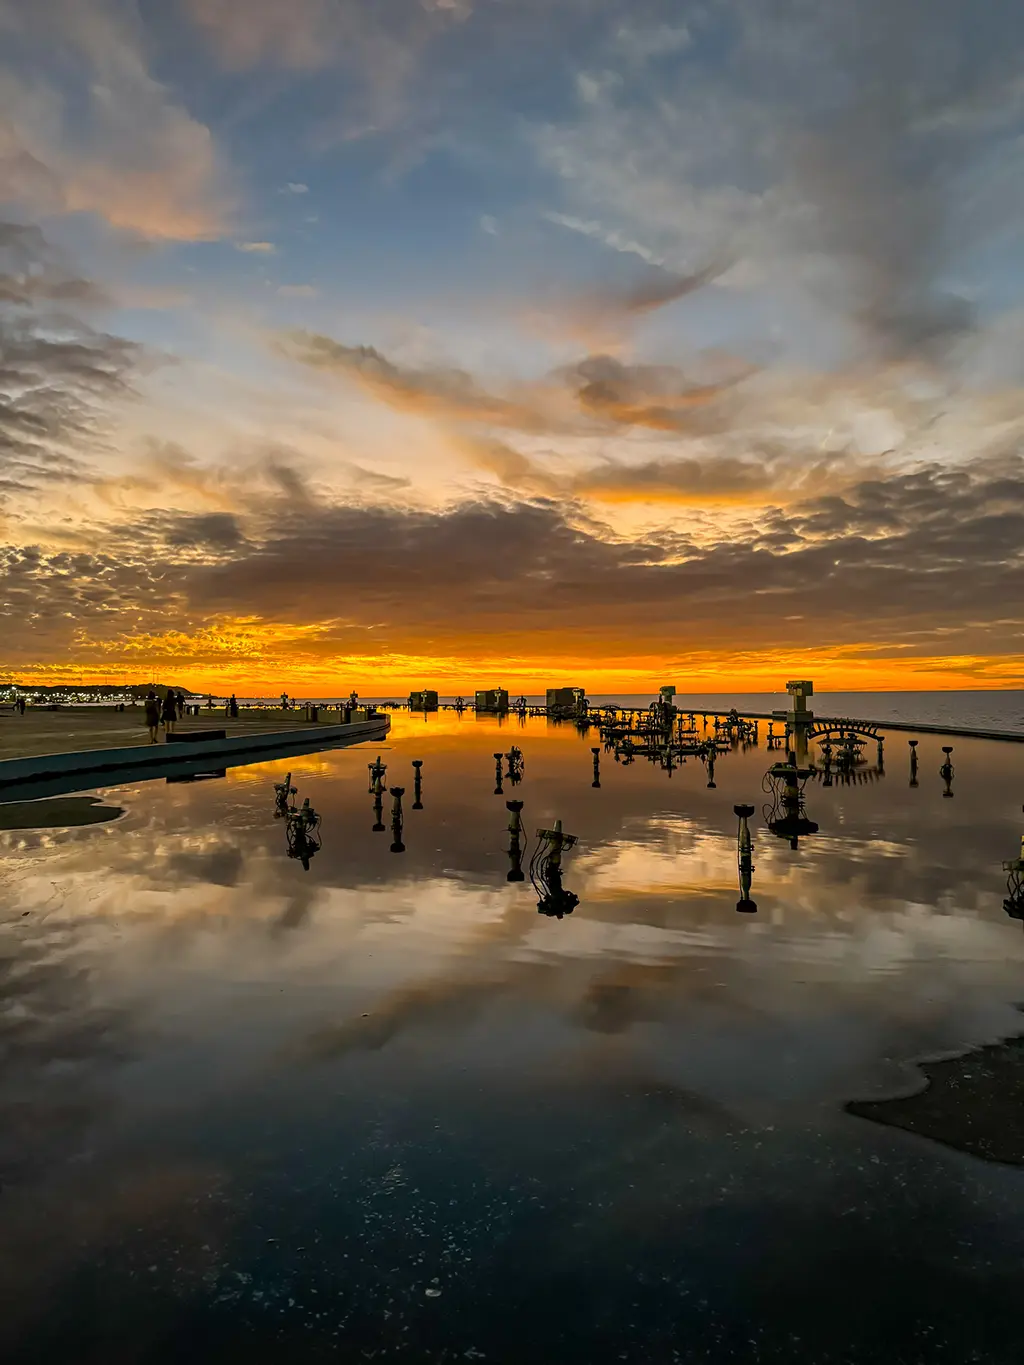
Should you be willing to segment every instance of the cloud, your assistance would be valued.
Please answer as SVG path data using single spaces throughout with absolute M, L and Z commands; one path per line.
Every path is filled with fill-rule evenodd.
M 751 452 L 746 458 L 718 455 L 704 458 L 663 457 L 632 465 L 608 460 L 582 471 L 569 481 L 569 490 L 577 498 L 615 503 L 636 502 L 678 503 L 703 509 L 719 503 L 760 507 L 772 500 L 805 497 L 816 488 L 854 480 L 864 473 L 838 458 L 809 460 L 805 453 L 781 451 L 767 457 L 761 452 Z
M 643 65 L 654 59 L 660 59 L 680 52 L 691 46 L 692 36 L 686 25 L 665 23 L 639 24 L 624 23 L 614 32 L 613 45 L 631 61 Z
M 176 517 L 164 530 L 165 543 L 172 548 L 186 549 L 191 548 L 219 551 L 234 549 L 244 541 L 237 517 L 229 513 L 209 513 Z
M 95 329 L 79 314 L 105 301 L 94 284 L 74 274 L 38 229 L 0 221 L 0 495 L 20 495 L 43 484 L 86 478 L 85 455 L 101 442 L 110 405 L 128 396 L 130 376 L 142 357 L 141 348 Z
M 996 0 L 980 30 L 960 0 L 855 0 L 805 5 L 775 0 L 753 7 L 740 0 L 724 0 L 686 15 L 691 44 L 662 50 L 637 81 L 634 57 L 614 42 L 578 76 L 576 118 L 534 126 L 537 155 L 560 184 L 563 200 L 548 216 L 565 226 L 674 269 L 713 250 L 735 253 L 747 278 L 773 293 L 799 294 L 835 321 L 851 327 L 858 346 L 880 361 L 910 359 L 951 365 L 974 324 L 970 306 L 951 283 L 958 264 L 977 261 L 977 250 L 995 231 L 1006 230 L 1020 207 L 994 188 L 1018 130 L 1024 96 L 1018 74 L 1022 37 L 1019 9 L 1004 0 Z M 979 195 L 989 211 L 988 221 L 974 210 Z M 983 184 L 977 172 L 982 164 L 992 171 Z
M 302 69 L 315 69 L 334 60 L 338 46 L 355 21 L 354 6 L 329 0 L 293 0 L 285 7 L 273 0 L 188 0 L 188 8 L 194 20 L 208 35 L 225 64 L 236 69 L 267 63 Z
M 481 230 L 486 234 L 493 236 L 498 236 L 499 230 L 497 221 L 493 216 L 484 214 L 480 217 L 479 222 Z
M 629 365 L 609 355 L 593 355 L 558 372 L 558 376 L 571 388 L 581 409 L 618 425 L 647 427 L 663 431 L 678 431 L 692 428 L 690 414 L 715 402 L 736 382 L 750 372 L 741 371 L 731 381 L 707 384 L 689 384 L 678 368 L 665 365 Z
M 150 72 L 145 59 L 140 25 L 133 7 L 103 0 L 72 4 L 72 0 L 40 0 L 28 8 L 4 0 L 0 8 L 6 39 L 0 67 L 0 197 L 43 213 L 96 213 L 112 226 L 153 239 L 200 240 L 222 235 L 232 207 L 227 178 L 208 128 L 193 117 Z
M 275 244 L 267 241 L 242 241 L 234 243 L 235 249 L 243 253 L 256 254 L 265 254 L 263 255 L 275 254 L 277 249 Z
M 817 498 L 753 520 L 747 535 L 700 546 L 678 534 L 613 539 L 583 528 L 566 502 L 464 503 L 444 512 L 335 506 L 278 515 L 257 550 L 187 572 L 181 581 L 192 610 L 258 612 L 279 620 L 306 620 L 306 604 L 296 602 L 289 586 L 300 572 L 319 582 L 361 582 L 343 614 L 349 623 L 387 623 L 376 632 L 382 647 L 407 648 L 428 635 L 440 649 L 473 640 L 522 640 L 531 650 L 566 650 L 599 601 L 605 647 L 628 654 L 664 651 L 667 630 L 676 641 L 733 647 L 735 617 L 722 606 L 743 601 L 744 640 L 753 648 L 777 644 L 780 616 L 799 613 L 808 646 L 865 640 L 928 652 L 1019 652 L 1019 625 L 1005 624 L 1007 603 L 1024 602 L 1024 462 L 1019 458 L 979 463 L 955 472 L 934 465 L 886 479 L 864 481 L 840 497 Z M 361 568 L 380 544 L 388 547 L 368 581 Z
M 310 298 L 316 297 L 319 291 L 313 285 L 306 283 L 301 284 L 279 285 L 276 292 L 283 297 Z
M 371 55 L 392 59 L 401 48 L 423 40 L 437 25 L 467 18 L 472 11 L 470 0 L 380 0 L 372 9 L 356 0 L 292 0 L 284 7 L 276 0 L 186 0 L 195 23 L 206 32 L 223 62 L 230 67 L 240 69 L 266 64 L 311 72 L 345 58 L 357 65 Z
M 699 270 L 685 274 L 669 271 L 655 265 L 639 274 L 633 272 L 618 282 L 610 282 L 570 292 L 553 291 L 542 304 L 532 303 L 526 311 L 527 323 L 548 335 L 571 338 L 594 349 L 611 349 L 618 345 L 639 320 L 712 284 L 730 271 L 733 262 L 724 260 L 710 263 Z
M 274 98 L 288 79 L 300 81 L 316 113 L 306 127 L 307 146 L 318 152 L 374 136 L 399 134 L 402 145 L 392 143 L 380 169 L 391 176 L 418 162 L 440 133 L 452 126 L 453 97 L 463 109 L 475 102 L 475 93 L 493 63 L 466 59 L 460 34 L 477 19 L 468 0 L 327 0 L 184 0 L 184 7 L 219 62 L 232 73 L 265 72 L 281 73 L 269 90 L 265 83 L 259 98 Z M 507 22 L 488 5 L 485 16 L 492 22 Z M 522 28 L 518 13 L 507 17 L 514 29 Z M 460 35 L 445 45 L 446 35 Z
M 731 263 L 723 261 L 710 264 L 700 270 L 687 275 L 680 275 L 665 271 L 652 272 L 644 278 L 620 289 L 609 289 L 594 296 L 594 304 L 611 312 L 626 314 L 643 314 L 684 298 L 713 282 L 727 270 Z
M 597 220 L 586 220 L 567 214 L 548 211 L 544 215 L 546 220 L 569 230 L 598 241 L 618 252 L 635 255 L 650 265 L 656 267 L 663 267 L 666 263 L 664 257 L 655 253 L 648 247 L 614 229 L 610 229 Z
M 699 423 L 692 414 L 714 403 L 754 371 L 738 361 L 719 362 L 721 377 L 702 383 L 690 382 L 679 368 L 666 365 L 629 365 L 609 355 L 592 355 L 553 372 L 537 383 L 512 386 L 504 396 L 487 391 L 463 369 L 435 367 L 402 367 L 371 346 L 348 346 L 322 334 L 296 331 L 280 342 L 285 354 L 309 366 L 342 376 L 390 408 L 447 422 L 506 428 L 525 432 L 596 431 L 600 426 L 648 428 L 659 431 L 697 430 Z M 660 283 L 621 296 L 621 308 L 646 309 L 698 287 L 693 276 L 685 282 Z
M 546 422 L 542 414 L 527 404 L 495 396 L 483 389 L 464 371 L 453 368 L 404 368 L 392 362 L 374 347 L 345 345 L 323 335 L 301 331 L 292 333 L 281 342 L 285 353 L 306 365 L 342 376 L 359 386 L 376 399 L 399 411 L 449 420 L 517 427 L 521 429 L 545 429 Z
M 84 548 L 57 552 L 29 543 L 0 551 L 8 667 L 81 660 L 162 660 L 177 667 L 315 671 L 398 675 L 436 666 L 451 671 L 502 658 L 511 671 L 570 665 L 643 674 L 685 657 L 689 671 L 771 676 L 780 668 L 780 621 L 788 620 L 784 655 L 801 665 L 814 656 L 861 676 L 974 676 L 991 683 L 1021 667 L 1023 614 L 1007 605 L 1024 601 L 1024 461 L 1016 456 L 973 462 L 955 471 L 934 465 L 858 482 L 842 492 L 749 512 L 745 522 L 699 541 L 674 526 L 626 535 L 599 525 L 563 486 L 556 496 L 465 500 L 440 509 L 312 496 L 300 481 L 284 494 L 249 498 L 244 514 L 217 518 L 160 510 L 94 528 L 78 526 Z M 316 582 L 326 591 L 314 600 L 293 590 L 297 582 Z M 726 471 L 741 488 L 749 473 Z
M 292 195 L 304 195 L 308 193 L 309 189 L 308 185 L 298 182 L 288 182 L 283 192 Z

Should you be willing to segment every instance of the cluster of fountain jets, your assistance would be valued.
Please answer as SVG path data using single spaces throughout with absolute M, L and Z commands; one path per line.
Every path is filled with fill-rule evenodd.
M 877 737 L 877 760 L 874 769 L 862 771 L 864 736 L 840 729 L 835 745 L 827 735 L 820 745 L 822 763 L 801 767 L 793 750 L 766 772 L 762 785 L 768 799 L 761 811 L 769 832 L 798 849 L 800 838 L 817 833 L 820 826 L 806 816 L 805 789 L 809 780 L 820 780 L 823 786 L 884 776 L 883 738 Z M 579 898 L 562 884 L 562 854 L 578 842 L 577 836 L 564 832 L 560 819 L 550 828 L 539 829 L 528 873 L 538 899 L 538 913 L 561 920 L 578 906 Z M 321 848 L 320 817 L 306 797 L 299 807 L 292 800 L 298 794 L 289 774 L 275 786 L 275 817 L 285 819 L 287 852 L 308 870 L 312 856 Z M 374 814 L 373 832 L 384 832 L 384 795 L 391 796 L 391 853 L 404 853 L 404 786 L 386 787 L 387 766 L 379 755 L 368 767 Z M 737 855 L 740 897 L 736 904 L 737 913 L 754 914 L 758 908 L 752 897 L 753 842 L 748 820 L 756 814 L 754 805 L 738 804 L 733 808 L 738 820 Z M 525 882 L 523 800 L 507 800 L 509 883 Z M 1024 836 L 1019 857 L 1002 863 L 1008 877 L 1003 909 L 1012 918 L 1024 922 Z M 506 752 L 495 752 L 495 795 L 503 795 L 505 782 L 516 788 L 525 776 L 525 756 L 515 744 Z M 629 745 L 624 757 L 622 736 L 605 734 L 606 749 L 614 749 L 617 762 L 631 763 L 640 754 L 666 766 L 665 755 L 655 746 Z M 734 746 L 738 736 L 745 747 L 757 741 L 756 724 L 729 718 L 715 728 L 726 732 Z M 690 752 L 706 765 L 709 788 L 714 788 L 714 759 L 720 751 L 717 738 L 694 745 Z M 943 762 L 939 769 L 945 799 L 953 796 L 952 746 L 942 746 Z M 413 760 L 413 810 L 422 810 L 422 760 Z M 918 740 L 909 740 L 910 787 L 919 787 Z M 601 748 L 593 746 L 593 788 L 601 788 Z M 782 740 L 769 726 L 768 748 L 778 748 Z
M 321 816 L 313 809 L 307 796 L 300 806 L 296 806 L 293 799 L 297 794 L 297 788 L 292 785 L 292 775 L 289 771 L 283 782 L 274 784 L 275 798 L 275 818 L 285 819 L 287 855 L 299 860 L 305 870 L 309 870 L 311 859 L 322 846 L 320 835 Z
M 403 838 L 404 818 L 403 804 L 406 788 L 400 786 L 386 787 L 387 766 L 378 755 L 374 762 L 368 765 L 370 779 L 369 790 L 374 798 L 374 832 L 384 832 L 386 828 L 383 818 L 384 795 L 386 790 L 392 799 L 391 816 L 391 829 L 392 839 L 390 850 L 394 853 L 405 853 Z M 422 760 L 412 760 L 413 777 L 413 810 L 423 810 L 422 793 Z

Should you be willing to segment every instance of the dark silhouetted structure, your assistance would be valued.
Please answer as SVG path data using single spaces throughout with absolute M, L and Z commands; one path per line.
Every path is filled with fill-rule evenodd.
M 517 746 L 513 745 L 506 756 L 507 762 L 507 776 L 513 786 L 518 785 L 523 779 L 525 768 L 525 759 L 521 749 Z
M 955 772 L 951 759 L 951 755 L 953 751 L 952 746 L 942 746 L 942 751 L 946 757 L 938 772 L 944 781 L 944 789 L 942 794 L 944 798 L 952 798 L 954 794 L 952 790 L 952 784 Z
M 574 718 L 587 715 L 588 705 L 585 689 L 576 687 L 563 687 L 561 688 L 549 688 L 546 692 L 546 709 L 549 716 L 556 718 Z
M 1007 875 L 1007 896 L 1003 903 L 1004 910 L 1008 916 L 1019 921 L 1024 921 L 1024 835 L 1022 835 L 1020 853 L 1017 858 L 1003 862 L 1002 866 Z
M 561 885 L 561 859 L 563 851 L 575 845 L 577 837 L 563 833 L 561 820 L 557 820 L 553 829 L 537 830 L 538 844 L 530 864 L 531 881 L 538 896 L 538 914 L 560 919 L 573 912 L 579 903 L 579 898 Z
M 817 833 L 818 824 L 807 818 L 804 806 L 803 789 L 813 770 L 798 768 L 795 752 L 790 751 L 786 763 L 777 763 L 766 773 L 763 783 L 764 789 L 771 799 L 763 811 L 765 822 L 773 834 L 788 841 L 792 849 L 798 849 L 798 838 Z
M 505 803 L 510 815 L 508 826 L 509 840 L 508 855 L 510 863 L 510 868 L 507 874 L 507 881 L 517 883 L 526 880 L 522 868 L 523 853 L 522 838 L 523 829 L 522 812 L 524 803 L 520 800 L 510 800 Z
M 475 708 L 478 713 L 506 714 L 509 709 L 509 695 L 506 689 L 498 688 L 486 690 L 477 690 L 475 694 Z
M 752 841 L 747 819 L 755 814 L 755 806 L 742 804 L 734 806 L 734 811 L 739 820 L 737 846 L 740 898 L 736 906 L 737 913 L 757 913 L 757 905 L 751 898 L 752 877 L 754 869 L 752 858 Z
M 403 821 L 402 798 L 406 789 L 399 787 L 391 787 L 389 791 L 393 799 L 391 824 L 392 840 L 390 851 L 394 853 L 402 853 L 406 850 L 402 840 L 403 828 Z

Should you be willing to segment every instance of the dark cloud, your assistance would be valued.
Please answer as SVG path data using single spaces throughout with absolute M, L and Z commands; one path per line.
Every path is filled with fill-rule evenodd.
M 691 273 L 682 274 L 651 265 L 638 274 L 634 270 L 620 283 L 608 283 L 575 293 L 556 290 L 546 296 L 546 302 L 533 304 L 528 315 L 546 331 L 561 335 L 578 335 L 586 339 L 586 344 L 597 346 L 601 334 L 614 337 L 639 318 L 695 293 L 725 274 L 733 262 L 722 259 Z
M 49 482 L 85 477 L 80 449 L 102 437 L 106 404 L 129 394 L 129 375 L 141 355 L 136 345 L 104 333 L 69 311 L 102 302 L 100 291 L 65 267 L 39 230 L 10 222 L 0 224 L 0 491 L 20 491 Z
M 599 291 L 594 298 L 596 303 L 625 314 L 638 314 L 652 311 L 679 300 L 711 283 L 725 273 L 731 262 L 725 260 L 712 263 L 702 269 L 687 275 L 681 275 L 665 270 L 652 270 L 630 285 L 619 290 Z
M 667 531 L 630 539 L 604 532 L 571 503 L 540 499 L 511 503 L 466 501 L 448 510 L 275 501 L 247 521 L 246 538 L 235 540 L 231 519 L 151 517 L 110 536 L 106 555 L 50 555 L 31 547 L 6 551 L 4 607 L 13 639 L 26 622 L 65 649 L 77 628 L 115 640 L 128 618 L 136 629 L 195 629 L 223 617 L 252 617 L 301 627 L 322 620 L 324 657 L 353 648 L 353 629 L 377 650 L 407 653 L 507 650 L 517 640 L 538 657 L 575 652 L 594 658 L 628 657 L 680 648 L 732 649 L 740 632 L 748 648 L 777 646 L 785 617 L 800 617 L 800 643 L 825 648 L 866 642 L 922 653 L 1019 654 L 1020 622 L 1014 604 L 1024 603 L 1024 461 L 1006 457 L 953 469 L 932 465 L 752 517 L 748 525 L 702 543 Z M 296 591 L 296 584 L 316 584 L 326 597 Z
M 904 629 L 961 628 L 1007 617 L 1007 603 L 1024 602 L 1024 467 L 1019 459 L 950 470 L 937 466 L 855 486 L 846 496 L 821 498 L 769 515 L 745 536 L 706 546 L 665 535 L 633 541 L 607 538 L 573 523 L 572 507 L 544 500 L 512 505 L 466 503 L 448 512 L 331 507 L 284 524 L 245 556 L 190 570 L 183 583 L 193 610 L 253 610 L 286 620 L 304 614 L 291 589 L 295 581 L 359 582 L 345 615 L 368 624 L 388 622 L 382 635 L 409 648 L 426 631 L 449 640 L 479 633 L 508 639 L 531 629 L 558 633 L 561 648 L 575 631 L 607 628 L 609 638 L 631 638 L 638 648 L 664 648 L 666 631 L 720 642 L 734 638 L 737 614 L 749 638 L 777 639 L 781 615 L 799 613 L 808 621 L 807 632 L 824 641 L 877 638 Z M 990 647 L 1018 648 L 1014 629 L 993 626 Z
M 679 502 L 696 507 L 738 502 L 763 505 L 784 496 L 788 502 L 821 487 L 853 484 L 869 472 L 864 466 L 851 466 L 843 454 L 808 455 L 806 451 L 766 442 L 747 448 L 741 456 L 716 453 L 699 456 L 665 455 L 635 463 L 605 458 L 584 468 L 567 471 L 543 456 L 530 456 L 491 436 L 461 440 L 460 448 L 476 467 L 496 476 L 503 485 L 522 494 L 554 498 L 563 497 L 601 502 Z
M 348 346 L 322 335 L 296 331 L 284 342 L 285 352 L 305 364 L 343 376 L 361 387 L 375 398 L 400 411 L 455 420 L 529 429 L 543 428 L 546 424 L 530 407 L 492 395 L 482 388 L 464 371 L 453 368 L 405 368 L 393 363 L 372 346 Z
M 492 394 L 464 370 L 449 368 L 410 368 L 398 366 L 373 347 L 344 345 L 326 336 L 302 332 L 291 334 L 283 343 L 284 352 L 300 362 L 341 376 L 395 410 L 461 424 L 542 433 L 598 431 L 603 428 L 642 427 L 666 431 L 720 430 L 729 420 L 722 414 L 709 418 L 698 414 L 754 372 L 754 367 L 730 356 L 716 360 L 714 377 L 696 383 L 674 365 L 628 364 L 606 353 L 589 355 L 572 365 L 560 368 L 535 385 L 524 385 L 505 395 Z
M 166 544 L 172 548 L 193 548 L 213 550 L 230 550 L 241 544 L 243 537 L 237 518 L 230 513 L 210 513 L 178 517 L 167 529 L 165 535 Z
M 760 459 L 753 453 L 747 458 L 720 456 L 709 458 L 664 457 L 629 466 L 609 459 L 573 477 L 569 484 L 575 496 L 611 500 L 653 500 L 670 502 L 677 499 L 690 503 L 727 501 L 762 502 L 786 489 L 813 487 L 815 479 L 833 475 L 834 462 L 820 459 L 813 464 L 797 453 L 781 454 L 772 459 Z
M 593 355 L 558 372 L 556 377 L 567 385 L 584 411 L 618 425 L 639 426 L 668 431 L 686 430 L 698 426 L 691 414 L 713 403 L 750 370 L 742 371 L 719 383 L 690 383 L 677 367 L 666 365 L 627 364 L 610 355 Z

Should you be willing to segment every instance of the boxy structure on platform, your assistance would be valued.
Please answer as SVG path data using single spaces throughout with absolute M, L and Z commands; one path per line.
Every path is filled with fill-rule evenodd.
M 425 712 L 438 710 L 439 702 L 437 690 L 423 690 L 410 693 L 408 704 L 410 711 L 420 711 Z
M 546 708 L 549 715 L 573 716 L 585 713 L 587 708 L 585 689 L 573 687 L 563 687 L 559 688 L 548 688 L 546 692 Z
M 478 713 L 484 712 L 502 714 L 507 713 L 509 709 L 509 698 L 507 690 L 502 688 L 478 690 L 475 693 L 475 708 Z

